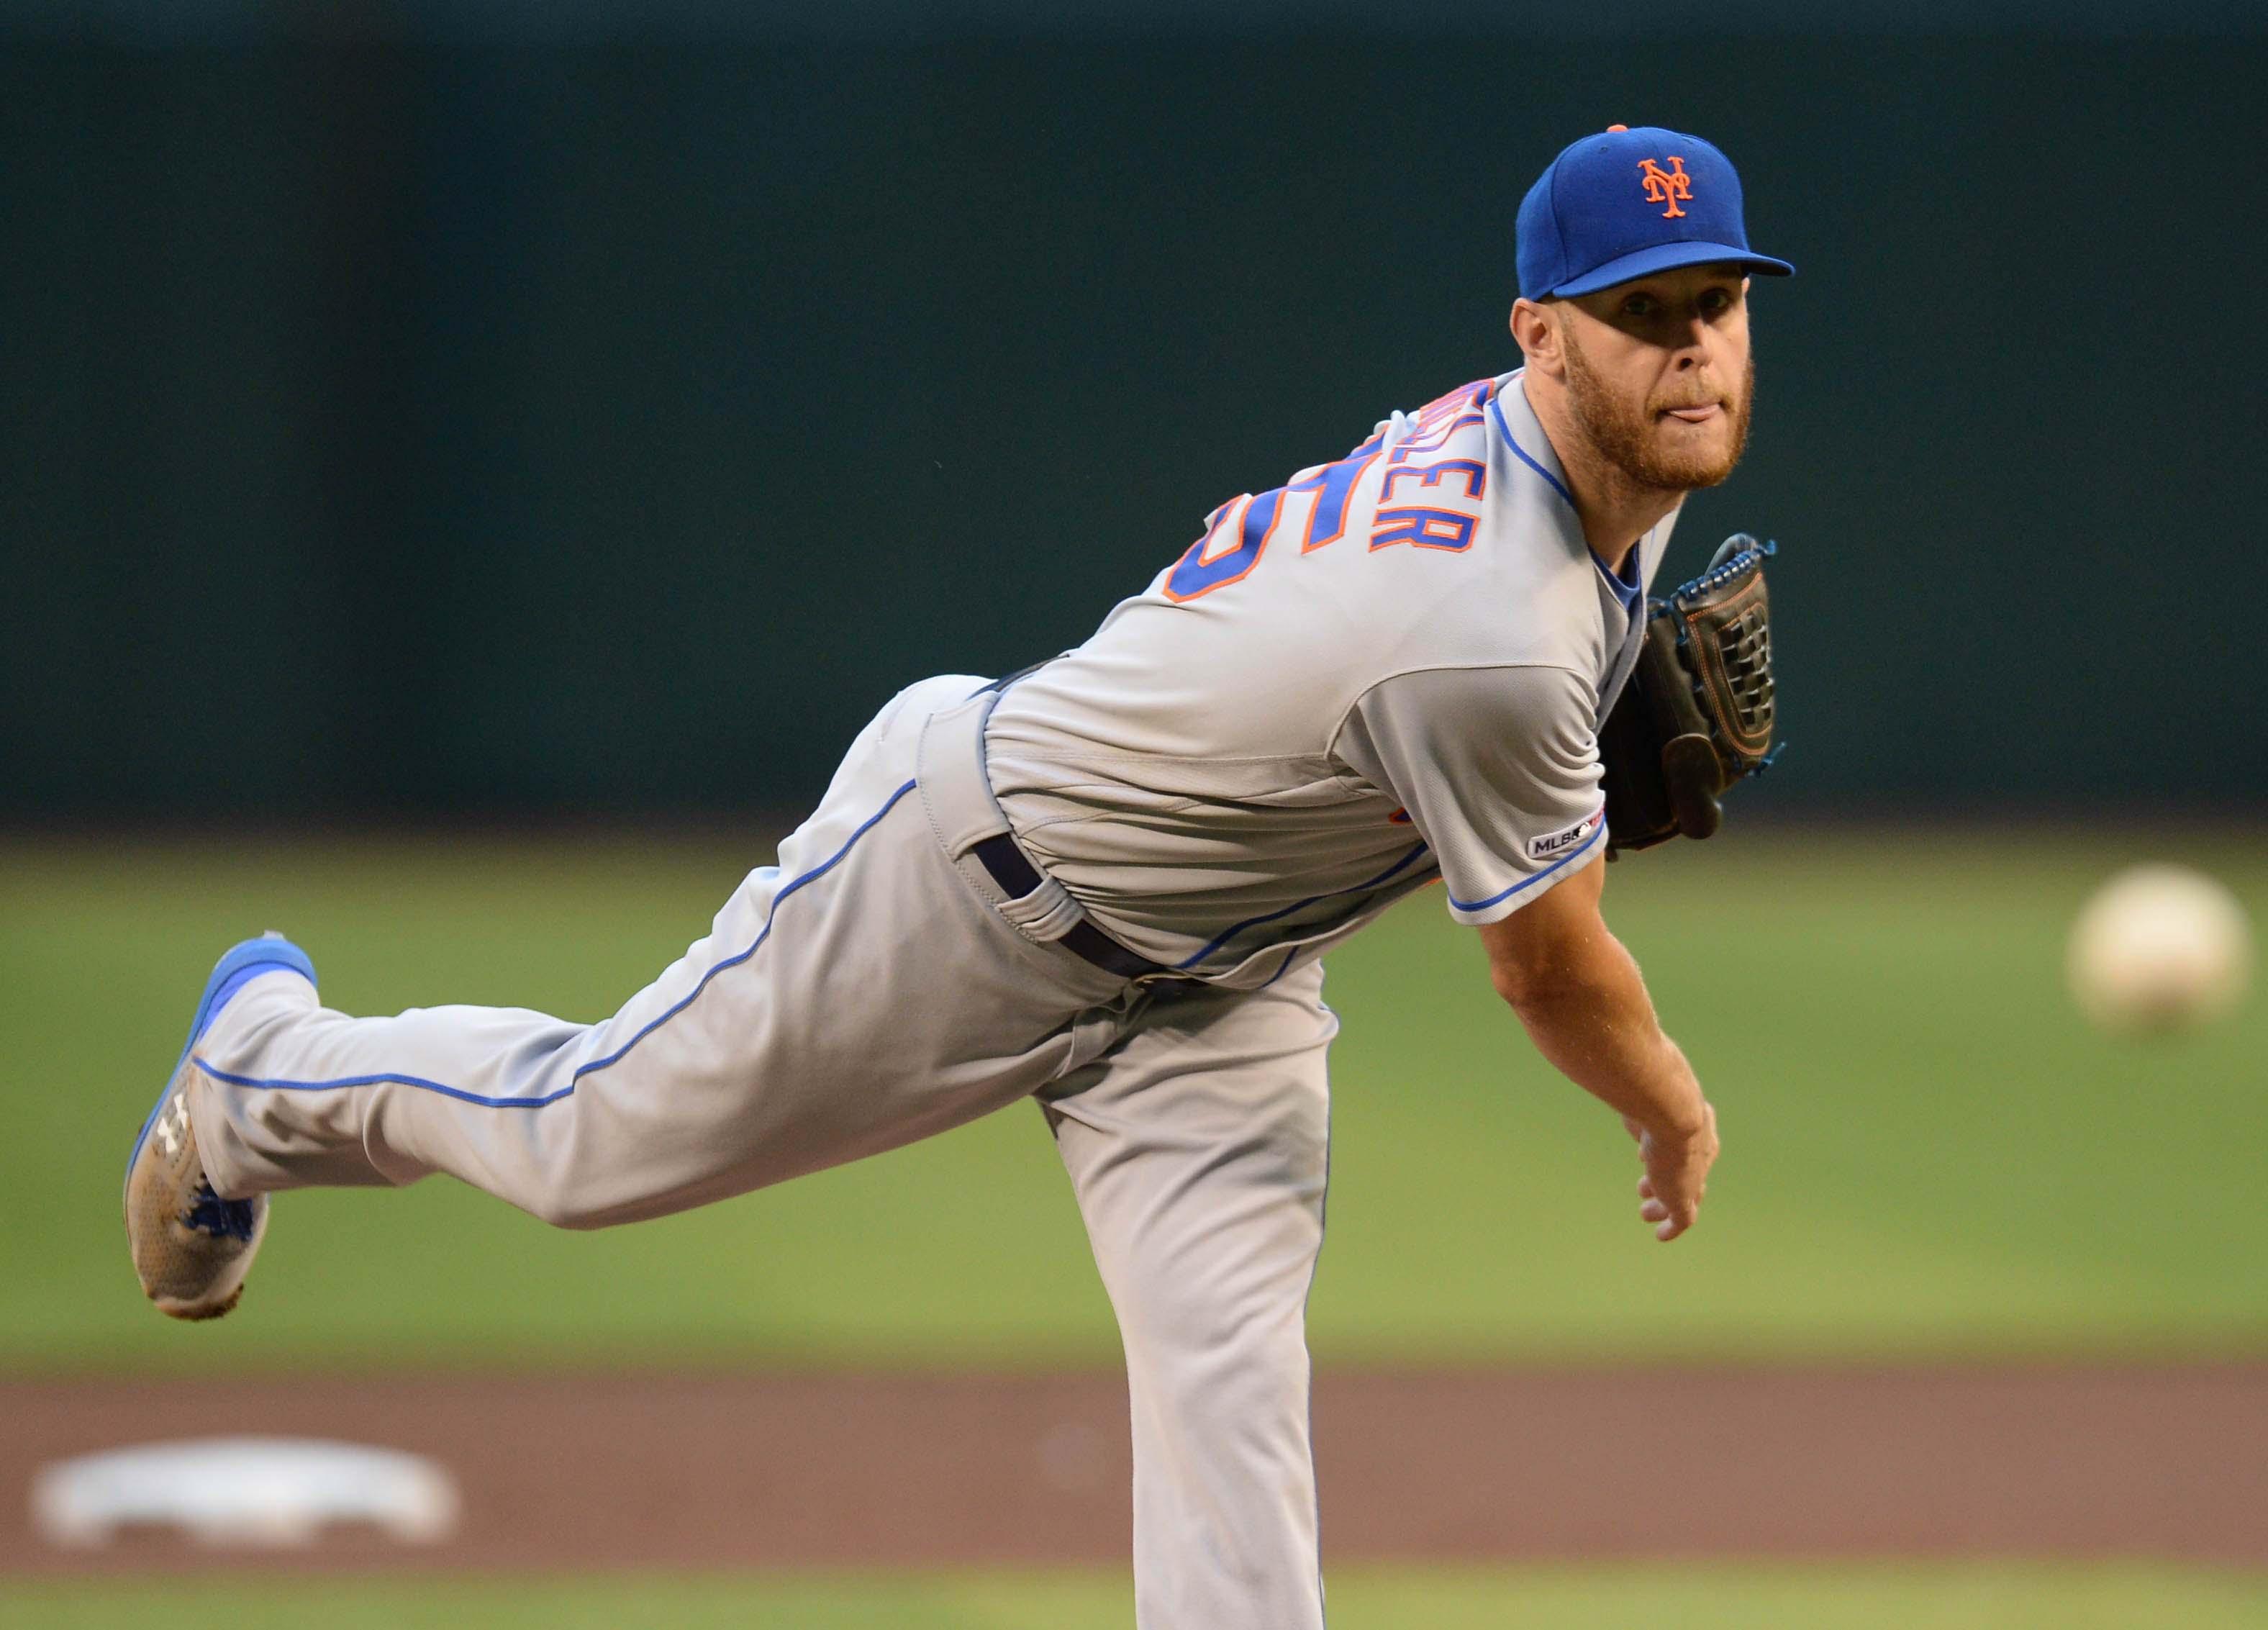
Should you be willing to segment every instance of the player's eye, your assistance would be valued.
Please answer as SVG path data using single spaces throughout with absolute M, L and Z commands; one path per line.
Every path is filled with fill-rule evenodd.
M 1626 298 L 1622 306 L 1622 310 L 1625 315 L 1634 318 L 1644 318 L 1653 315 L 1657 308 L 1657 304 L 1650 295 L 1634 294 Z
M 1720 314 L 1731 308 L 1734 302 L 1731 291 L 1719 288 L 1705 291 L 1701 298 L 1701 307 L 1705 313 L 1712 315 Z

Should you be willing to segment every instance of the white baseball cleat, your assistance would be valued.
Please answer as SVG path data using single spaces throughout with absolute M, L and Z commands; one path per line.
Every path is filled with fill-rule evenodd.
M 166 1315 L 191 1321 L 217 1317 L 234 1308 L 267 1226 L 269 1203 L 264 1195 L 245 1199 L 223 1199 L 212 1190 L 198 1152 L 184 1094 L 195 1065 L 191 1052 L 225 1004 L 252 979 L 277 971 L 290 971 L 314 984 L 313 963 L 300 948 L 274 933 L 239 944 L 220 958 L 206 985 L 175 1070 L 138 1134 L 125 1174 L 124 1215 L 133 1263 L 145 1294 Z

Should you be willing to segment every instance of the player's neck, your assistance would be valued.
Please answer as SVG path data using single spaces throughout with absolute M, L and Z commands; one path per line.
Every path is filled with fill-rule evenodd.
M 1556 381 L 1530 378 L 1523 381 L 1525 395 L 1557 456 L 1588 548 L 1609 571 L 1620 573 L 1631 549 L 1651 529 L 1681 504 L 1685 493 L 1641 484 L 1602 454 L 1575 424 L 1562 387 Z

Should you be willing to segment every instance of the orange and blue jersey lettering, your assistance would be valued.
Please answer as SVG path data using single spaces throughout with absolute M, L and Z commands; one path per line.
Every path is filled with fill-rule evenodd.
M 1205 530 L 1168 572 L 1161 591 L 1171 601 L 1186 602 L 1243 579 L 1256 567 L 1294 495 L 1312 495 L 1300 545 L 1303 556 L 1332 544 L 1344 535 L 1355 488 L 1386 444 L 1383 431 L 1366 439 L 1341 460 L 1302 472 L 1284 486 L 1232 500 L 1209 515 Z M 1456 495 L 1437 490 L 1427 507 L 1384 508 L 1402 479 L 1439 490 L 1446 476 L 1461 478 L 1466 498 L 1476 503 L 1485 496 L 1486 468 L 1478 460 L 1454 459 L 1430 465 L 1410 463 L 1413 455 L 1440 451 L 1459 431 L 1483 420 L 1491 381 L 1482 380 L 1461 387 L 1428 404 L 1414 416 L 1412 433 L 1396 446 L 1383 480 L 1367 545 L 1373 551 L 1398 543 L 1451 551 L 1469 549 L 1479 516 L 1446 506 Z

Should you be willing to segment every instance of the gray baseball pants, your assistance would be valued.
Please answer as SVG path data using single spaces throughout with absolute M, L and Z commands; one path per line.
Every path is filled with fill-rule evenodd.
M 1006 900 L 968 849 L 1006 827 L 982 778 L 980 678 L 946 675 L 904 690 L 858 735 L 817 810 L 726 902 L 706 936 L 608 1021 L 584 1026 L 521 1009 L 443 1007 L 360 1019 L 320 1007 L 303 981 L 280 973 L 246 986 L 200 1044 L 188 1109 L 209 1176 L 225 1197 L 314 1185 L 398 1184 L 444 1171 L 563 1228 L 595 1228 L 663 1215 L 895 1147 L 1035 1095 L 1042 1102 L 1123 1332 L 1131 1407 L 1138 1622 L 1144 1630 L 1307 1630 L 1323 1624 L 1303 1313 L 1322 1234 L 1327 1147 L 1326 1046 L 1336 1030 L 1313 963 L 1254 991 L 1117 978 L 1052 942 L 1077 915 L 1051 881 L 1023 900 Z

